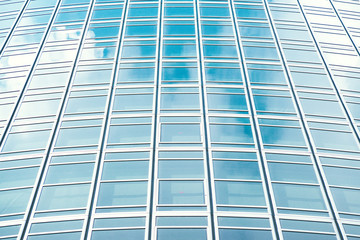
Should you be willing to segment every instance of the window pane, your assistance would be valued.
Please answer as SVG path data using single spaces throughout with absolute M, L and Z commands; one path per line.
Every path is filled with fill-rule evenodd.
M 356 213 L 360 214 L 360 200 L 359 202 L 360 196 L 360 191 L 356 189 L 351 189 L 335 188 L 331 188 L 331 191 L 335 201 L 337 207 L 339 211 L 350 212 Z
M 28 202 L 32 189 L 28 188 L 30 189 L 20 189 L 12 190 L 0 191 L 0 214 L 7 214 L 25 211 L 28 204 Z
M 85 163 L 87 164 L 71 164 L 50 166 L 46 177 L 45 183 L 64 183 L 73 182 L 90 181 L 92 177 L 93 169 L 94 164 L 90 163 Z
M 290 232 L 283 232 L 284 240 L 299 240 L 297 239 L 306 240 L 335 240 L 338 238 L 334 235 L 324 234 L 308 233 Z
M 147 125 L 142 125 L 138 124 L 136 125 L 110 126 L 112 127 L 110 127 L 108 139 L 108 143 L 129 143 L 144 142 L 148 142 L 150 141 L 151 131 L 151 125 L 145 124 Z
M 262 185 L 261 183 L 245 182 L 239 182 L 219 181 L 215 181 L 215 185 L 217 204 L 244 205 L 258 205 L 265 206 L 265 200 Z
M 159 185 L 159 203 L 162 204 L 204 204 L 204 189 L 202 181 L 161 181 Z
M 204 164 L 202 160 L 160 160 L 159 163 L 159 178 L 203 178 L 204 176 L 203 164 Z
M 253 139 L 252 135 L 251 128 L 250 126 L 238 125 L 231 125 L 211 124 L 210 127 L 211 137 L 211 141 L 215 142 L 236 143 L 253 143 Z
M 14 169 L 4 170 L 0 171 L 0 189 L 5 188 L 21 187 L 26 186 L 33 185 L 38 172 L 39 167 L 35 167 L 31 168 L 26 168 Z
M 191 239 L 202 240 L 206 240 L 207 236 L 206 229 L 158 229 L 157 234 L 157 240 L 167 240 L 171 239 L 172 240 L 187 240 Z
M 81 127 L 83 128 L 78 128 L 60 129 L 60 130 L 56 144 L 57 147 L 62 147 L 71 146 L 82 145 L 97 144 L 99 140 L 99 138 L 101 127 Z
M 276 202 L 279 207 L 301 208 L 310 209 L 325 209 L 325 206 L 319 186 L 296 185 L 286 184 L 273 184 L 273 186 Z
M 147 192 L 147 182 L 118 182 L 116 183 L 103 183 L 100 185 L 100 189 L 97 206 L 101 206 L 132 205 L 142 205 L 146 204 Z
M 271 179 L 275 181 L 281 181 L 298 182 L 317 183 L 317 181 L 313 166 L 311 165 L 294 164 L 278 163 L 270 163 L 268 164 L 270 172 L 271 178 Z
M 200 125 L 198 124 L 162 124 L 161 127 L 161 141 L 164 142 L 200 142 L 201 140 L 200 129 Z
M 91 239 L 92 240 L 118 239 L 135 240 L 143 240 L 145 236 L 145 231 L 142 229 L 128 229 L 124 230 L 117 230 L 97 231 L 93 231 Z
M 65 240 L 63 239 L 70 240 L 79 240 L 81 236 L 81 232 L 73 232 L 71 233 L 57 233 L 41 235 L 30 236 L 26 239 L 31 240 L 50 240 L 48 239 L 55 240 Z
M 253 230 L 233 229 L 219 229 L 220 240 L 238 239 L 255 240 L 273 240 L 272 236 L 271 231 L 263 230 Z
M 257 162 L 237 161 L 214 161 L 214 172 L 215 178 L 226 179 L 246 179 L 259 180 L 260 178 L 260 174 L 258 164 Z
M 161 109 L 179 109 L 183 110 L 188 109 L 199 109 L 200 107 L 199 102 L 199 98 L 198 94 L 162 94 L 161 97 Z
M 147 178 L 149 169 L 148 168 L 148 161 L 126 161 L 122 162 L 105 162 L 104 164 L 102 178 L 104 180 L 113 180 L 134 179 L 142 179 Z
M 55 186 L 44 187 L 41 193 L 39 202 L 37 208 L 38 211 L 45 210 L 50 210 L 70 208 L 79 208 L 86 207 L 87 202 L 90 188 L 90 184 L 79 184 L 75 185 Z

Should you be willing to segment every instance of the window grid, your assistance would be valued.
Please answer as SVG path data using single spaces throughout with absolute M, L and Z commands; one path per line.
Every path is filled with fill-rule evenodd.
M 359 194 L 359 125 L 358 60 L 359 56 L 357 18 L 358 4 L 353 1 L 321 0 L 316 2 L 305 0 L 248 1 L 244 0 L 121 0 L 52 0 L 45 3 L 37 0 L 19 0 L 9 4 L 6 0 L 0 3 L 5 6 L 0 15 L 6 25 L 0 32 L 2 43 L 0 63 L 0 178 L 5 180 L 0 183 L 0 239 L 43 239 L 52 238 L 93 240 L 118 238 L 131 239 L 176 239 L 180 237 L 219 240 L 237 238 L 286 240 L 299 238 L 334 239 L 360 239 L 359 226 L 360 207 L 357 201 Z

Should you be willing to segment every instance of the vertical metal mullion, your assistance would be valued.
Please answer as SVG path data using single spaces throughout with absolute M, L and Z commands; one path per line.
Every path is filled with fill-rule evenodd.
M 338 234 L 342 240 L 344 239 L 344 234 L 341 227 L 337 217 L 338 215 L 336 207 L 332 203 L 331 193 L 329 188 L 325 181 L 325 177 L 322 169 L 320 161 L 316 153 L 316 149 L 315 145 L 312 140 L 311 134 L 309 128 L 305 119 L 305 115 L 301 107 L 300 101 L 291 78 L 291 74 L 289 69 L 287 65 L 287 62 L 285 57 L 278 37 L 276 32 L 275 27 L 270 11 L 267 0 L 263 0 L 266 12 L 269 20 L 269 24 L 273 33 L 276 46 L 278 50 L 283 68 L 284 66 L 286 76 L 295 105 L 298 113 L 302 128 L 303 128 L 307 142 L 308 142 L 311 153 L 314 159 L 315 168 L 320 179 L 320 186 L 325 194 L 326 200 L 332 217 L 335 223 Z
M 216 238 L 215 224 L 216 220 L 214 214 L 215 209 L 214 200 L 215 194 L 213 182 L 211 169 L 210 165 L 212 164 L 209 154 L 209 139 L 210 141 L 208 130 L 207 112 L 206 97 L 206 90 L 204 78 L 203 58 L 202 37 L 200 28 L 201 28 L 200 14 L 199 7 L 200 9 L 199 0 L 194 0 L 195 6 L 195 12 L 194 10 L 195 15 L 196 33 L 196 38 L 198 50 L 198 58 L 199 62 L 198 62 L 200 77 L 201 100 L 202 104 L 202 114 L 204 129 L 205 158 L 206 164 L 207 182 L 208 190 L 208 194 L 210 214 L 210 221 L 211 235 L 213 240 L 217 239 Z
M 331 83 L 333 86 L 341 106 L 343 107 L 345 114 L 350 124 L 350 126 L 358 141 L 359 143 L 360 141 L 360 133 L 358 129 L 357 128 L 352 116 L 351 111 L 349 111 L 345 101 L 333 78 L 331 71 L 328 65 L 325 60 L 325 58 L 322 53 L 321 49 L 316 39 L 310 24 L 307 19 L 304 11 L 302 6 L 300 2 L 300 0 L 296 0 L 300 10 L 300 12 L 303 16 L 306 25 L 312 38 L 318 53 L 322 61 L 328 75 Z
M 96 202 L 95 197 L 96 196 L 99 179 L 102 160 L 104 158 L 106 145 L 106 139 L 108 132 L 111 116 L 111 111 L 113 103 L 114 94 L 116 87 L 116 82 L 119 66 L 119 60 L 121 56 L 122 45 L 125 26 L 126 18 L 128 7 L 128 0 L 124 0 L 122 16 L 121 22 L 118 39 L 118 43 L 115 57 L 115 61 L 113 69 L 112 78 L 109 90 L 109 94 L 108 99 L 106 103 L 107 108 L 106 109 L 102 131 L 101 136 L 101 140 L 99 148 L 99 152 L 97 162 L 95 163 L 94 174 L 92 184 L 93 186 L 89 195 L 90 197 L 88 207 L 87 209 L 88 213 L 86 221 L 82 235 L 84 240 L 85 240 L 91 236 L 90 232 L 92 228 L 91 225 Z
M 8 43 L 11 38 L 13 33 L 24 13 L 26 8 L 28 5 L 30 1 L 31 0 L 26 0 L 22 8 L 18 14 L 14 23 L 7 35 L 6 39 L 3 44 L 3 45 L 0 50 L 0 57 L 1 57 Z
M 155 205 L 156 205 L 155 196 L 154 191 L 155 193 L 155 186 L 157 183 L 155 175 L 155 167 L 157 156 L 157 136 L 158 130 L 157 125 L 159 124 L 158 120 L 159 98 L 160 73 L 162 65 L 161 63 L 162 59 L 162 49 L 161 51 L 162 43 L 162 28 L 164 0 L 159 0 L 159 4 L 158 17 L 157 22 L 158 20 L 157 45 L 157 54 L 156 58 L 155 83 L 154 102 L 153 111 L 153 131 L 152 154 L 149 165 L 150 169 L 150 181 L 149 203 L 148 208 L 149 206 L 148 227 L 147 240 L 151 240 L 153 235 L 154 236 L 156 235 L 152 233 L 153 228 L 155 231 L 155 214 L 156 210 Z
M 234 9 L 234 4 L 233 0 L 229 0 L 230 2 L 232 19 L 234 27 L 237 46 L 240 56 L 240 60 L 244 78 L 244 85 L 249 106 L 249 109 L 252 125 L 254 129 L 255 136 L 254 137 L 256 144 L 258 152 L 260 169 L 264 178 L 265 187 L 265 193 L 266 191 L 269 206 L 274 233 L 277 240 L 282 239 L 279 228 L 281 227 L 277 225 L 277 213 L 275 200 L 272 193 L 271 181 L 266 167 L 266 162 L 262 148 L 262 144 L 260 132 L 257 120 L 256 113 L 255 105 L 253 101 L 252 94 L 250 90 L 250 84 L 249 79 L 247 73 L 245 62 L 245 56 L 243 55 L 240 31 L 239 32 L 238 27 L 236 13 Z
M 49 33 L 59 9 L 60 3 L 61 5 L 62 0 L 58 0 L 57 4 L 54 9 L 52 13 L 52 15 L 48 24 L 45 29 L 44 34 L 41 40 L 40 45 L 37 49 L 37 53 L 31 66 L 26 79 L 22 86 L 22 87 L 15 103 L 15 105 L 10 116 L 9 120 L 8 120 L 1 137 L 0 138 L 0 152 L 4 145 L 5 141 L 6 138 L 9 133 L 11 127 L 11 123 L 12 123 L 19 108 L 28 86 L 31 78 L 41 54 L 47 39 Z
M 341 24 L 350 40 L 358 55 L 360 56 L 360 52 L 359 48 L 358 48 L 353 40 L 351 35 L 346 26 L 342 20 L 342 19 L 332 1 L 333 0 L 329 0 L 330 3 L 337 17 L 341 23 Z
M 87 16 L 84 24 L 84 28 L 78 46 L 78 48 L 72 69 L 70 74 L 68 83 L 64 92 L 64 96 L 54 125 L 50 140 L 48 144 L 45 156 L 39 171 L 40 173 L 35 188 L 32 200 L 28 211 L 27 212 L 26 218 L 23 229 L 21 235 L 21 240 L 25 237 L 30 220 L 35 208 L 38 199 L 41 192 L 42 183 L 45 177 L 45 172 L 49 163 L 49 158 L 52 148 L 54 144 L 56 134 L 58 131 L 62 116 L 68 97 L 74 74 L 79 58 L 80 53 L 83 45 L 84 38 L 85 38 L 89 20 L 91 15 L 94 3 L 95 0 L 91 0 L 90 6 L 88 8 Z M 62 0 L 59 0 L 56 11 L 58 10 Z M 51 23 L 54 21 L 56 13 L 54 14 L 51 19 Z M 46 35 L 50 32 L 49 28 Z M 42 48 L 44 44 L 43 42 Z M 38 54 L 39 56 L 40 50 Z M 35 62 L 38 60 L 37 58 Z

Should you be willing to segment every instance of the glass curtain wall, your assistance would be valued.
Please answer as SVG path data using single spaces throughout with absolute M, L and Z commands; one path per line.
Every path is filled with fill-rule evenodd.
M 114 239 L 149 240 L 226 240 L 235 239 L 258 240 L 360 240 L 360 2 L 356 0 L 33 0 L 0 1 L 0 240 L 91 240 Z

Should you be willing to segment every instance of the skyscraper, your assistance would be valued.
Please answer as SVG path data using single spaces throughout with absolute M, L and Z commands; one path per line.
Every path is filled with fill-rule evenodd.
M 360 240 L 360 0 L 49 0 L 0 0 L 0 239 L 59 240 L 94 240 L 115 239 L 138 240 L 336 240 Z

